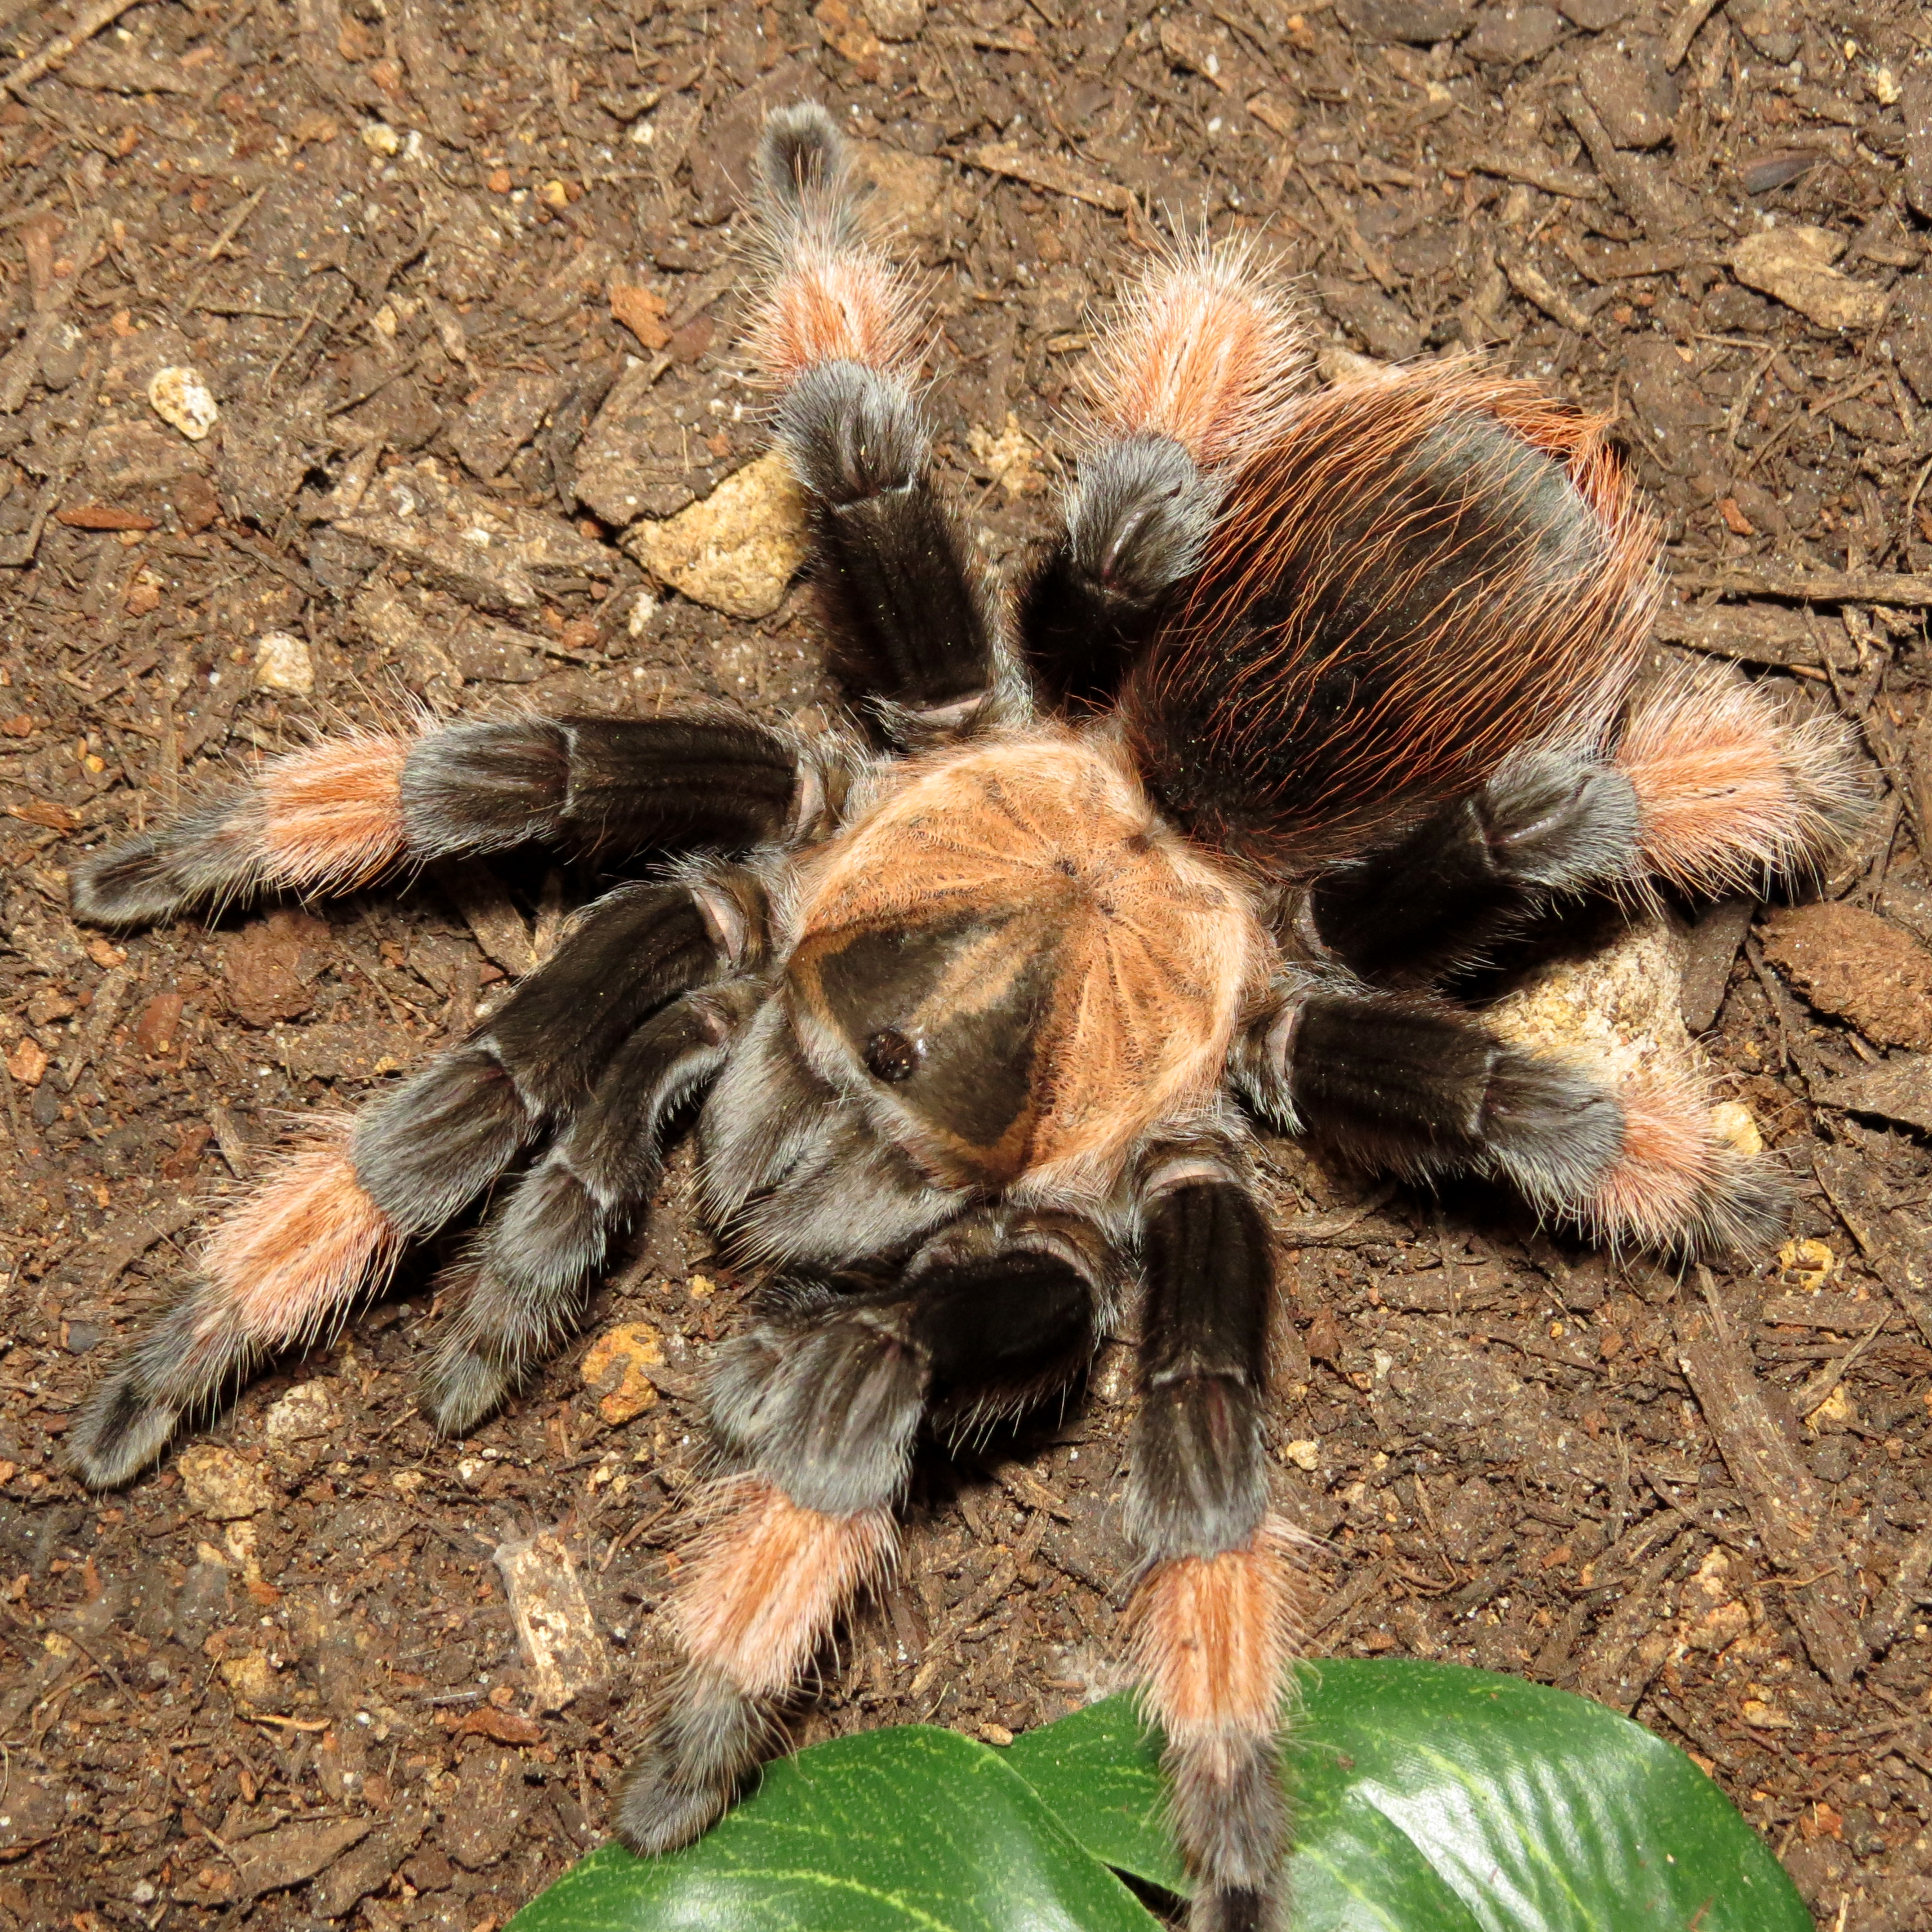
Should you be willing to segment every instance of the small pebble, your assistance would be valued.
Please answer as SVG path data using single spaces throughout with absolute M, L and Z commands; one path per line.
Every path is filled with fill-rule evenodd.
M 148 382 L 147 394 L 152 407 L 164 420 L 189 440 L 198 442 L 205 439 L 214 428 L 220 415 L 217 404 L 201 372 L 189 365 L 172 365 L 158 369 Z
M 314 666 L 305 641 L 290 632 L 275 631 L 264 634 L 259 640 L 255 650 L 255 674 L 258 685 L 304 696 L 313 694 L 315 685 Z

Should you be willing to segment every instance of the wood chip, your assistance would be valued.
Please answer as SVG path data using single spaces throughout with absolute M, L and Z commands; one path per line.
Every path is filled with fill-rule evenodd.
M 462 914 L 484 956 L 505 971 L 520 978 L 537 964 L 531 932 L 502 883 L 481 860 L 460 863 L 444 862 L 430 868 L 431 874 Z
M 1834 570 L 1795 571 L 1768 565 L 1737 566 L 1716 572 L 1687 574 L 1677 579 L 1681 587 L 1736 596 L 1764 596 L 1817 603 L 1867 603 L 1908 608 L 1932 607 L 1932 574 Z
M 1573 299 L 1548 280 L 1533 262 L 1507 250 L 1498 250 L 1498 260 L 1512 289 L 1563 326 L 1582 334 L 1589 332 L 1592 319 Z
M 1708 1306 L 1688 1309 L 1677 1322 L 1678 1360 L 1770 1558 L 1777 1568 L 1811 1580 L 1796 1582 L 1786 1590 L 1787 1606 L 1814 1664 L 1834 1684 L 1845 1685 L 1864 1660 L 1864 1646 L 1849 1610 L 1850 1592 L 1834 1544 L 1835 1520 L 1817 1481 L 1796 1451 L 1795 1420 L 1782 1413 L 1783 1397 L 1760 1380 L 1715 1295 L 1708 1270 L 1700 1269 Z
M 963 151 L 962 159 L 983 170 L 1124 214 L 1136 207 L 1135 196 L 1126 187 L 1107 181 L 1076 164 L 1010 143 L 988 143 Z
M 1551 194 L 1580 200 L 1600 197 L 1604 191 L 1604 183 L 1588 171 L 1566 167 L 1541 157 L 1514 154 L 1493 149 L 1481 149 L 1467 157 L 1465 164 L 1472 171 L 1533 186 Z
M 530 1700 L 538 1712 L 560 1710 L 578 1695 L 608 1681 L 610 1659 L 574 1564 L 560 1538 L 550 1528 L 522 1541 L 506 1542 L 498 1547 L 494 1558 L 503 1580 L 530 1674 Z

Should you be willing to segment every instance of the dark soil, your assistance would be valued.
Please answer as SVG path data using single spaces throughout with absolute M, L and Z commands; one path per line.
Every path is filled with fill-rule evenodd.
M 713 1259 L 676 1165 L 634 1263 L 600 1296 L 587 1334 L 644 1322 L 664 1356 L 656 1399 L 628 1421 L 604 1420 L 578 1344 L 508 1412 L 462 1445 L 434 1440 L 412 1406 L 430 1324 L 427 1275 L 412 1276 L 333 1344 L 257 1378 L 202 1439 L 227 1450 L 194 1494 L 178 1456 L 118 1497 L 89 1497 L 57 1467 L 60 1435 L 116 1338 L 181 1275 L 200 1202 L 255 1166 L 281 1114 L 356 1106 L 398 1066 L 455 1036 L 586 887 L 576 875 L 506 864 L 299 913 L 240 913 L 124 940 L 76 928 L 64 912 L 76 856 L 166 811 L 253 753 L 408 704 L 646 709 L 726 697 L 762 715 L 823 718 L 837 702 L 796 588 L 770 618 L 736 622 L 645 584 L 613 521 L 665 514 L 748 459 L 760 446 L 730 344 L 737 313 L 730 185 L 767 104 L 814 94 L 878 145 L 883 191 L 930 274 L 942 464 L 992 560 L 1046 525 L 1050 460 L 1089 308 L 1166 220 L 1245 233 L 1306 277 L 1318 334 L 1379 359 L 1476 349 L 1614 412 L 1667 526 L 1682 602 L 1661 628 L 1837 706 L 1863 732 L 1884 805 L 1868 848 L 1829 893 L 1883 922 L 1888 960 L 1932 938 L 1932 29 L 1916 0 L 1274 0 L 1148 15 L 1063 0 L 824 0 L 816 10 L 524 1 L 139 4 L 0 106 L 0 1925 L 272 1928 L 338 1918 L 484 1932 L 596 1841 L 624 1748 L 624 1700 L 662 1670 L 670 1510 L 695 1458 L 694 1375 L 741 1285 Z M 1702 930 L 1689 994 L 1732 1096 L 1790 1161 L 1800 1246 L 1754 1270 L 1679 1274 L 1543 1239 L 1500 1197 L 1373 1188 L 1286 1143 L 1270 1175 L 1286 1258 L 1274 1412 L 1286 1501 L 1322 1545 L 1316 1651 L 1461 1660 L 1580 1688 L 1697 1754 L 1838 1932 L 1932 1924 L 1932 1090 L 1917 1062 L 1876 1082 L 1832 922 L 1762 949 L 1721 912 Z M 1064 1425 L 980 1463 L 934 1460 L 918 1487 L 902 1580 L 854 1632 L 846 1669 L 802 1724 L 805 1738 L 926 1718 L 1001 1739 L 1111 1681 L 1126 1558 L 1115 1507 L 1131 1381 L 1112 1342 Z M 619 1680 L 609 1694 L 536 1711 L 494 1551 L 554 1525 L 574 1557 Z M 399 467 L 521 511 L 500 565 L 440 571 L 357 518 Z M 1843 248 L 1822 322 L 1729 272 L 1732 250 L 1772 218 L 1828 231 Z M 187 441 L 148 408 L 161 365 L 192 364 L 218 398 L 220 423 Z M 0 52 L 10 71 L 88 10 L 0 0 Z M 598 416 L 627 355 L 657 374 Z

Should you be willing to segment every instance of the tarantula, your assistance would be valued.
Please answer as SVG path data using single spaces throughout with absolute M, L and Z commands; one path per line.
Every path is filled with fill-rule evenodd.
M 70 1455 L 90 1484 L 124 1484 L 265 1350 L 315 1334 L 420 1240 L 488 1198 L 428 1376 L 427 1410 L 446 1435 L 470 1430 L 574 1328 L 613 1244 L 648 1199 L 680 1112 L 696 1101 L 704 1205 L 724 1240 L 768 1281 L 756 1322 L 719 1352 L 709 1398 L 722 1468 L 672 1604 L 686 1661 L 659 1696 L 617 1810 L 621 1837 L 655 1852 L 701 1834 L 731 1800 L 836 1620 L 889 1564 L 918 1431 L 1019 1408 L 1072 1381 L 1132 1298 L 1142 1338 L 1125 1520 L 1143 1558 L 1130 1619 L 1148 1709 L 1166 1730 L 1178 1835 L 1199 1879 L 1196 1928 L 1262 1927 L 1274 1916 L 1287 1824 L 1275 1767 L 1281 1682 L 1298 1627 L 1294 1534 L 1270 1510 L 1264 1432 L 1271 1244 L 1248 1179 L 1252 1117 L 1411 1175 L 1498 1178 L 1546 1216 L 1613 1243 L 1748 1248 L 1778 1222 L 1775 1184 L 1714 1134 L 1700 1093 L 1507 1047 L 1441 987 L 1566 894 L 1735 889 L 1817 866 L 1856 812 L 1844 747 L 1730 675 L 1637 679 L 1655 592 L 1655 536 L 1592 418 L 1470 363 L 1316 392 L 1293 304 L 1246 255 L 1188 245 L 1145 270 L 1096 355 L 1083 452 L 1060 532 L 1003 605 L 981 582 L 928 476 L 931 442 L 916 391 L 922 337 L 906 283 L 862 228 L 832 122 L 803 106 L 771 118 L 758 164 L 769 270 L 749 351 L 800 485 L 837 670 L 869 695 L 873 738 L 806 737 L 735 717 L 522 717 L 330 740 L 264 764 L 253 782 L 79 868 L 77 916 L 127 926 L 259 890 L 342 891 L 416 862 L 544 841 L 609 861 L 700 848 L 587 905 L 554 952 L 462 1042 L 284 1163 L 214 1229 L 191 1286 L 142 1330 L 76 1418 Z

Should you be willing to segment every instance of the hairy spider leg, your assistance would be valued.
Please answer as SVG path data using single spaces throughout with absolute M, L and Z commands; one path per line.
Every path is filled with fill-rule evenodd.
M 441 1433 L 460 1436 L 493 1410 L 578 1327 L 613 1237 L 645 1203 L 661 1172 L 663 1144 L 675 1114 L 722 1066 L 736 1014 L 729 986 L 676 1000 L 646 1021 L 617 1048 L 588 1099 L 485 1223 L 471 1256 L 452 1274 L 457 1297 L 424 1381 L 424 1407 Z
M 974 707 L 994 681 L 994 628 L 954 522 L 931 484 L 931 434 L 915 391 L 923 346 L 922 326 L 908 280 L 862 232 L 847 147 L 829 114 L 808 104 L 778 111 L 768 119 L 759 157 L 758 217 L 767 259 L 767 282 L 745 346 L 754 372 L 777 392 L 776 439 L 807 498 L 812 566 L 826 616 L 834 669 L 890 706 L 947 718 Z
M 712 1492 L 704 1526 L 675 1585 L 671 1610 L 686 1653 L 685 1666 L 652 1708 L 649 1734 L 619 1799 L 617 1831 L 634 1850 L 656 1853 L 685 1843 L 710 1826 L 777 1736 L 777 1716 L 860 1589 L 882 1577 L 896 1550 L 896 1507 L 907 1486 L 915 1432 L 929 1409 L 964 1420 L 991 1408 L 1012 1408 L 1076 1374 L 1089 1355 L 1109 1263 L 1094 1232 L 1064 1217 L 982 1210 L 939 1232 L 889 1288 L 823 1283 L 796 1290 L 794 1306 L 726 1346 L 710 1389 L 713 1432 L 736 1471 Z
M 1601 424 L 1552 404 L 1529 386 L 1466 369 L 1420 371 L 1328 390 L 1299 404 L 1280 436 L 1241 473 L 1210 537 L 1202 564 L 1130 675 L 1120 701 L 1126 736 L 1153 796 L 1191 834 L 1287 878 L 1308 878 L 1385 843 L 1489 779 L 1513 753 L 1546 742 L 1556 723 L 1577 743 L 1597 742 L 1619 712 L 1640 660 L 1656 593 L 1654 532 L 1602 443 Z
M 142 1330 L 89 1395 L 67 1438 L 70 1466 L 96 1488 L 124 1484 L 160 1453 L 184 1413 L 216 1400 L 263 1352 L 320 1334 L 392 1268 L 407 1240 L 432 1234 L 475 1199 L 547 1128 L 570 1122 L 594 1096 L 599 1078 L 652 1011 L 743 957 L 745 916 L 738 914 L 736 947 L 719 938 L 720 920 L 686 886 L 622 887 L 586 910 L 553 959 L 520 983 L 498 1012 L 400 1087 L 287 1156 L 220 1221 L 202 1250 L 198 1278 Z
M 1301 1634 L 1302 1592 L 1294 1532 L 1270 1512 L 1264 1424 L 1268 1328 L 1274 1276 L 1269 1237 L 1258 1207 L 1230 1161 L 1196 1153 L 1156 1162 L 1144 1188 L 1143 1262 L 1148 1288 L 1139 1362 L 1142 1406 L 1132 1436 L 1126 1512 L 1128 1532 L 1150 1562 L 1129 1611 L 1144 1705 L 1163 1731 L 1175 1834 L 1198 1884 L 1189 1923 L 1192 1932 L 1262 1932 L 1275 1923 L 1276 1881 L 1288 1828 L 1277 1768 L 1288 1667 Z
M 1182 243 L 1150 265 L 1130 288 L 1082 374 L 1088 403 L 1077 483 L 1064 502 L 1062 532 L 1036 559 L 1018 596 L 1018 629 L 1028 658 L 1042 681 L 1060 700 L 1093 704 L 1108 698 L 1151 631 L 1171 592 L 1198 566 L 1216 515 L 1236 473 L 1281 434 L 1311 362 L 1301 317 L 1252 248 L 1201 240 Z
M 532 718 L 458 724 L 422 733 L 349 734 L 267 761 L 249 782 L 83 863 L 75 872 L 71 901 L 77 919 L 109 926 L 152 923 L 197 905 L 217 905 L 278 889 L 319 894 L 349 890 L 402 866 L 543 841 L 576 850 L 628 853 L 694 843 L 736 850 L 776 836 L 823 808 L 825 782 L 814 759 L 788 736 L 736 719 Z
M 1629 714 L 1616 750 L 1542 748 L 1512 755 L 1483 788 L 1438 812 L 1401 840 L 1317 881 L 1310 898 L 1315 927 L 1325 946 L 1358 974 L 1382 983 L 1420 983 L 1480 959 L 1562 894 L 1596 887 L 1628 896 L 1653 890 L 1652 879 L 1700 894 L 1763 890 L 1774 880 L 1813 877 L 1851 842 L 1866 812 L 1847 730 L 1834 718 L 1790 718 L 1755 687 L 1724 668 L 1675 670 L 1641 695 Z
M 1699 894 L 1763 891 L 1775 880 L 1813 883 L 1850 846 L 1870 813 L 1870 798 L 1857 770 L 1853 734 L 1843 720 L 1826 716 L 1796 716 L 1729 666 L 1682 664 L 1641 694 L 1630 710 L 1616 752 L 1616 764 L 1632 785 L 1639 810 L 1639 847 L 1643 867 L 1670 885 Z
M 1344 980 L 1299 987 L 1256 1024 L 1240 1056 L 1238 1076 L 1259 1112 L 1292 1130 L 1316 1132 L 1363 1161 L 1420 1180 L 1465 1172 L 1505 1181 L 1538 1210 L 1612 1244 L 1658 1246 L 1703 1256 L 1754 1249 L 1774 1234 L 1786 1208 L 1783 1192 L 1766 1165 L 1740 1154 L 1714 1131 L 1708 1099 L 1691 1084 L 1658 1076 L 1616 1081 L 1585 1064 L 1528 1052 L 1502 1042 L 1474 1016 L 1426 993 L 1376 991 Z

